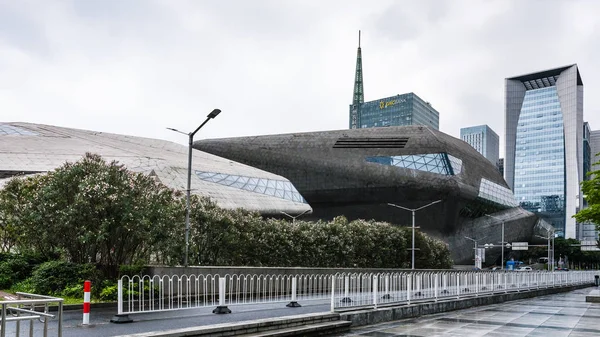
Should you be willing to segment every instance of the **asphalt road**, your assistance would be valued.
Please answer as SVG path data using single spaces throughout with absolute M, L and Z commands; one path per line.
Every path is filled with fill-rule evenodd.
M 238 322 L 266 318 L 287 316 L 301 314 L 324 312 L 329 312 L 330 306 L 329 302 L 321 300 L 310 303 L 301 303 L 303 307 L 291 308 L 285 307 L 286 303 L 275 303 L 229 306 L 233 313 L 220 315 L 212 313 L 213 307 L 190 309 L 157 313 L 129 315 L 135 322 L 123 324 L 110 323 L 110 320 L 116 312 L 115 308 L 107 309 L 92 309 L 90 316 L 90 325 L 82 326 L 82 310 L 68 311 L 63 312 L 63 337 L 105 337 L 147 332 L 168 330 L 216 324 Z M 50 320 L 48 326 L 48 336 L 57 336 L 57 320 Z M 34 325 L 34 336 L 43 336 L 43 324 L 36 321 Z M 7 336 L 15 336 L 16 324 L 10 321 L 7 325 Z M 20 336 L 28 336 L 29 328 L 29 323 L 21 323 Z

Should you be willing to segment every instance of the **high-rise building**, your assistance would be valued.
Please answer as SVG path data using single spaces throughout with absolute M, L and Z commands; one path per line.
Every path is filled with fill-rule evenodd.
M 592 165 L 594 161 L 594 157 L 595 153 L 592 152 L 592 132 L 588 123 L 584 121 L 583 130 L 583 179 L 587 180 L 590 178 L 587 173 L 593 170 Z M 582 223 L 578 224 L 577 231 L 577 238 L 582 241 L 593 241 L 597 239 L 597 232 L 594 223 Z M 587 202 L 584 197 L 583 202 L 583 208 L 587 208 Z
M 504 158 L 499 158 L 497 165 L 497 167 L 501 175 L 504 176 Z
M 584 172 L 583 129 L 583 84 L 577 64 L 505 79 L 505 179 L 523 208 L 536 213 L 554 226 L 558 235 L 570 238 L 577 238 L 577 228 L 575 220 L 572 216 L 583 206 L 583 198 L 580 187 Z
M 460 129 L 460 138 L 469 144 L 496 166 L 498 165 L 499 157 L 499 136 L 487 125 L 480 125 Z
M 358 109 L 353 105 L 350 106 L 351 115 L 350 128 L 362 128 L 393 126 L 424 125 L 439 130 L 439 112 L 434 109 L 429 102 L 426 102 L 413 93 L 399 95 L 385 98 L 360 104 Z M 356 127 L 353 124 L 354 118 L 352 115 L 352 110 L 358 110 Z
M 592 165 L 596 163 L 600 162 L 600 130 L 590 131 L 590 160 Z M 600 170 L 600 166 L 592 166 L 592 170 L 592 171 L 596 170 Z
M 362 54 L 360 44 L 360 30 L 359 33 L 359 43 L 357 53 L 355 76 L 353 95 L 353 100 L 349 110 L 349 129 L 389 126 L 424 125 L 434 128 L 439 131 L 439 112 L 434 109 L 429 102 L 423 100 L 412 92 L 400 95 L 364 102 L 364 94 L 362 64 Z

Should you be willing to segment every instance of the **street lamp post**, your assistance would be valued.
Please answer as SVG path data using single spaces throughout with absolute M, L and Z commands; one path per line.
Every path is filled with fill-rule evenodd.
M 411 247 L 412 254 L 411 265 L 411 269 L 415 270 L 415 227 L 415 216 L 415 212 L 440 202 L 443 200 L 438 200 L 431 203 L 421 207 L 415 209 L 411 209 L 400 206 L 395 204 L 389 203 L 387 204 L 390 206 L 396 207 L 402 209 L 413 212 L 412 213 L 412 249 Z
M 189 139 L 188 160 L 187 182 L 186 197 L 186 208 L 185 231 L 185 251 L 184 266 L 187 267 L 188 266 L 189 244 L 189 235 L 190 227 L 189 223 L 190 213 L 190 202 L 191 180 L 192 152 L 193 138 L 196 133 L 211 119 L 213 119 L 218 116 L 221 111 L 220 109 L 213 109 L 207 116 L 206 120 L 192 132 L 188 133 L 183 132 L 179 130 L 172 128 L 166 128 L 169 130 L 177 132 L 183 134 L 188 135 Z
M 550 247 L 550 239 L 554 240 L 554 232 L 552 232 L 552 236 L 550 231 L 549 231 L 547 237 L 546 237 L 538 235 L 535 236 L 547 240 L 547 247 L 548 253 L 547 251 L 548 257 L 548 270 L 551 271 L 551 264 L 552 262 L 552 267 L 554 267 L 554 260 L 553 262 L 554 257 L 551 258 Z M 554 250 L 554 243 L 552 246 L 552 250 Z
M 502 237 L 501 248 L 501 267 L 503 271 L 505 269 L 504 262 L 505 235 L 504 234 L 505 224 L 504 219 L 500 219 L 494 216 L 488 214 L 484 214 L 487 216 L 493 218 L 502 222 L 501 233 Z
M 303 212 L 295 216 L 294 216 L 282 211 L 280 213 L 291 218 L 292 219 L 292 223 L 295 223 L 296 218 L 297 218 L 309 212 L 311 210 L 307 210 Z
M 477 259 L 478 255 L 477 252 L 478 246 L 477 242 L 486 238 L 488 236 L 479 239 L 475 239 L 465 236 L 463 237 L 474 242 L 474 260 L 475 268 L 480 268 L 481 270 L 481 266 L 478 267 L 477 264 Z

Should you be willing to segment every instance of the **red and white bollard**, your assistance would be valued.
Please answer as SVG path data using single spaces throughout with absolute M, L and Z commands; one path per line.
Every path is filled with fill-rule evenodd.
M 90 305 L 90 301 L 91 281 L 87 280 L 84 283 L 84 293 L 83 314 L 83 325 L 89 325 Z

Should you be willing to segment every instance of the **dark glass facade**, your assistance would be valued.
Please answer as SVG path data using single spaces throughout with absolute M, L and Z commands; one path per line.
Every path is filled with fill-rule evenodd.
M 446 153 L 433 153 L 431 154 L 422 154 L 398 156 L 384 156 L 366 157 L 366 161 L 380 164 L 400 167 L 441 174 L 446 175 L 457 175 L 461 173 L 462 169 L 462 160 Z
M 521 206 L 525 209 L 538 213 L 556 228 L 559 235 L 565 232 L 565 190 L 566 182 L 565 159 L 565 147 L 563 117 L 556 86 L 548 87 L 526 91 L 519 117 L 516 133 L 514 193 Z
M 349 126 L 353 129 L 353 118 L 356 119 L 356 125 L 360 128 L 395 126 L 418 125 L 425 125 L 433 128 L 439 131 L 439 112 L 434 109 L 429 103 L 424 101 L 412 92 L 407 94 L 399 95 L 363 103 L 358 107 L 350 104 L 350 119 Z

